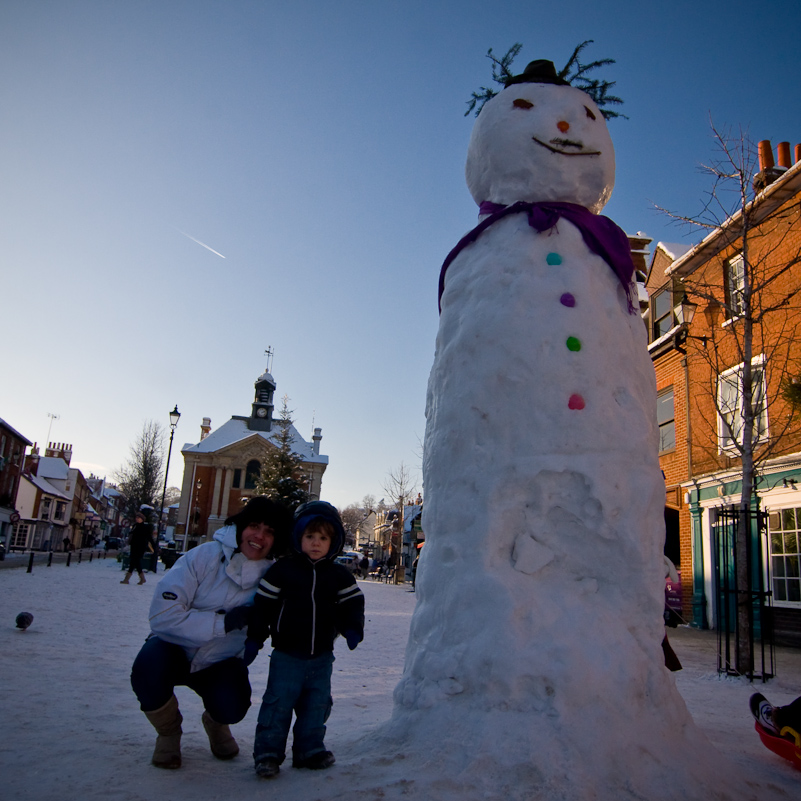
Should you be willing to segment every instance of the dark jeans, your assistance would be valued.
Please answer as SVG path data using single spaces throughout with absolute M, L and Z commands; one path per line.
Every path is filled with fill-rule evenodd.
M 273 758 L 282 763 L 285 757 L 286 744 L 294 710 L 296 717 L 293 733 L 293 757 L 298 760 L 305 760 L 315 754 L 325 751 L 324 739 L 326 731 L 325 723 L 332 709 L 331 679 L 334 656 L 332 652 L 310 659 L 296 658 L 280 651 L 272 650 L 268 682 L 259 713 L 254 744 L 254 759 L 257 763 L 267 758 Z
M 150 712 L 159 709 L 168 702 L 176 686 L 187 686 L 200 696 L 207 711 L 216 722 L 226 724 L 238 723 L 244 718 L 250 705 L 251 688 L 247 668 L 240 658 L 232 657 L 195 672 L 190 672 L 190 661 L 182 647 L 162 640 L 154 636 L 146 641 L 135 660 L 131 671 L 131 685 L 139 701 L 142 711 Z

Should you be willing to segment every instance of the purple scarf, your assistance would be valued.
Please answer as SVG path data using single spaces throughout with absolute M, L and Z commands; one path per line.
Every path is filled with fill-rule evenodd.
M 440 311 L 446 271 L 458 254 L 467 246 L 473 243 L 492 224 L 510 214 L 527 212 L 529 225 L 539 232 L 554 228 L 562 216 L 578 228 L 587 247 L 606 261 L 617 276 L 626 293 L 629 311 L 635 313 L 633 294 L 634 288 L 632 281 L 634 269 L 628 237 L 616 224 L 606 217 L 594 214 L 584 207 L 577 204 L 562 202 L 530 202 L 520 201 L 508 206 L 485 201 L 480 204 L 480 214 L 491 214 L 461 239 L 445 259 L 440 273 L 438 302 Z

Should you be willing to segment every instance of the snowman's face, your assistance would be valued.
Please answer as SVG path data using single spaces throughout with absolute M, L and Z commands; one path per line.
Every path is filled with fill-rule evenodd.
M 485 104 L 476 121 L 469 144 L 466 171 L 468 187 L 476 202 L 491 201 L 507 205 L 519 201 L 560 201 L 577 203 L 598 214 L 608 200 L 614 185 L 615 164 L 613 147 L 606 123 L 599 109 L 587 94 L 573 87 L 534 83 L 520 83 L 506 88 Z

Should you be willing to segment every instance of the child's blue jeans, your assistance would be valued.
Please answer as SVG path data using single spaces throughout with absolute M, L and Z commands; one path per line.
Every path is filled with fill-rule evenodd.
M 332 652 L 308 659 L 294 657 L 280 651 L 272 650 L 268 682 L 258 717 L 253 755 L 256 763 L 268 758 L 276 759 L 280 764 L 285 758 L 286 744 L 294 710 L 296 717 L 293 733 L 293 759 L 299 762 L 326 750 L 324 743 L 326 723 L 332 708 L 331 679 L 334 656 Z

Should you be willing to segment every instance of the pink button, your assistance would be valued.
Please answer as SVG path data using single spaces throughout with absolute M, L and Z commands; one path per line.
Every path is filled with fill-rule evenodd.
M 570 396 L 568 404 L 569 409 L 576 410 L 581 410 L 585 408 L 585 402 L 582 396 L 578 394 L 574 394 Z

